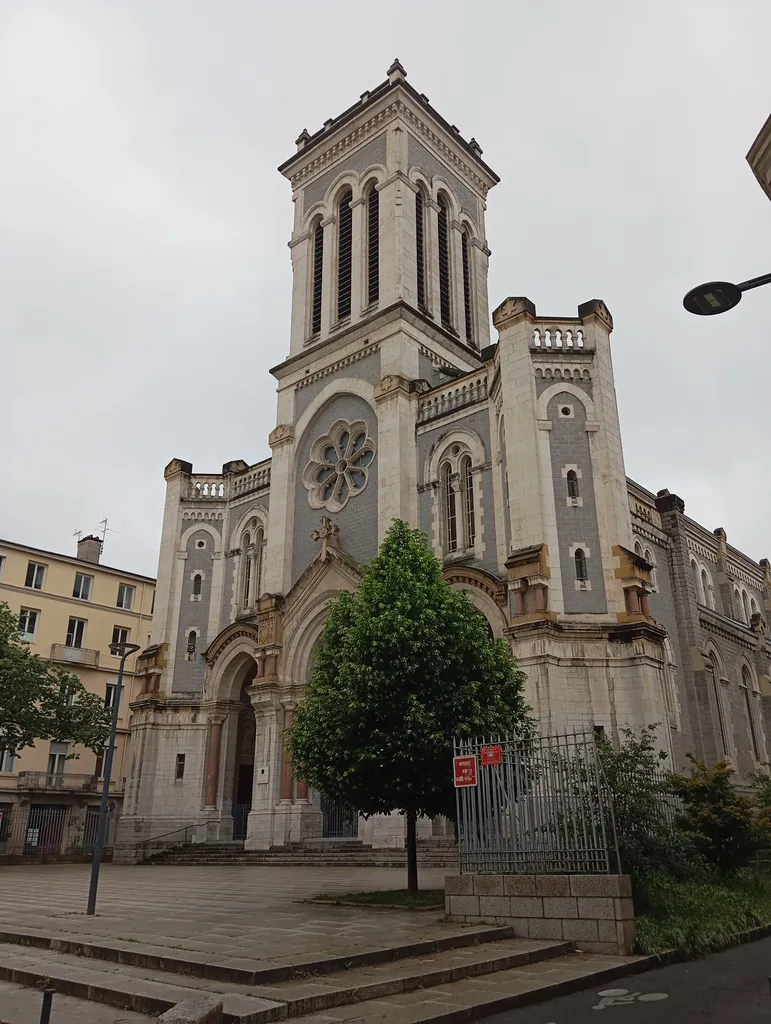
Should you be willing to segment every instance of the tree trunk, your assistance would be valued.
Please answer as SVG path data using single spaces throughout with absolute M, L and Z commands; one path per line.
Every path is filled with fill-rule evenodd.
M 406 825 L 407 883 L 408 892 L 418 892 L 417 848 L 416 843 L 416 813 L 413 809 L 406 812 Z

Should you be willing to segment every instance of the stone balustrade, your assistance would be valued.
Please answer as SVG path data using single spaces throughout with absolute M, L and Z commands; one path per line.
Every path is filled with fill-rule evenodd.
M 573 325 L 556 322 L 540 323 L 534 328 L 531 349 L 584 350 L 586 346 L 582 328 Z
M 263 490 L 270 486 L 271 472 L 271 462 L 268 460 L 252 467 L 245 473 L 233 478 L 232 485 L 232 497 L 236 498 L 256 491 Z
M 458 380 L 454 380 L 450 384 L 434 389 L 419 400 L 418 419 L 419 424 L 428 422 L 450 413 L 458 409 L 486 401 L 488 396 L 487 376 L 484 371 Z

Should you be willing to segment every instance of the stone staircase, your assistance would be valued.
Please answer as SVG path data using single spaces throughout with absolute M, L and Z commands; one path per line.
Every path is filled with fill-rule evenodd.
M 62 993 L 152 1016 L 197 996 L 214 995 L 223 997 L 225 1024 L 259 1024 L 294 1019 L 300 1024 L 327 1024 L 355 1020 L 364 1024 L 457 1024 L 595 985 L 651 966 L 655 958 L 587 955 L 573 949 L 573 943 L 513 939 L 511 928 L 481 927 L 449 930 L 442 937 L 417 941 L 401 947 L 382 947 L 340 957 L 275 965 L 239 957 L 216 957 L 113 939 L 76 940 L 59 936 L 3 931 L 0 935 L 0 978 L 30 986 L 45 984 Z
M 236 841 L 223 843 L 182 845 L 149 854 L 141 863 L 172 865 L 257 865 L 335 867 L 406 867 L 406 852 L 402 849 L 374 848 L 354 839 L 321 839 L 289 844 L 265 850 L 245 851 L 243 842 Z M 418 840 L 418 860 L 419 866 L 458 869 L 457 845 L 454 839 L 438 838 Z

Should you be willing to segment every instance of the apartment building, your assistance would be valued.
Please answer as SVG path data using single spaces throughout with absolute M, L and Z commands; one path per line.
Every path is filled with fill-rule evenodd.
M 76 556 L 68 556 L 0 539 L 0 602 L 6 602 L 18 619 L 21 633 L 33 652 L 79 676 L 86 689 L 102 698 L 106 707 L 112 707 L 116 695 L 119 658 L 110 653 L 111 642 L 131 642 L 146 646 L 150 632 L 155 590 L 155 579 L 100 564 L 102 543 L 98 537 L 86 536 L 78 542 Z M 104 756 L 76 745 L 45 740 L 17 753 L 0 749 L 0 853 L 58 853 L 77 845 L 92 844 L 103 781 Z M 119 811 L 127 772 L 126 754 L 129 729 L 130 704 L 139 682 L 135 674 L 136 654 L 126 661 L 111 785 L 115 811 Z

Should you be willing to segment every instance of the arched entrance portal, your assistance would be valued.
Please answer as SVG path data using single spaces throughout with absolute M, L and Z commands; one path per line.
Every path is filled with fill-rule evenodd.
M 254 774 L 256 727 L 254 712 L 247 691 L 256 674 L 257 668 L 256 663 L 247 673 L 241 687 L 239 702 L 241 706 L 237 714 L 235 754 L 233 777 L 233 840 L 241 840 L 246 839 L 248 815 L 251 810 Z

